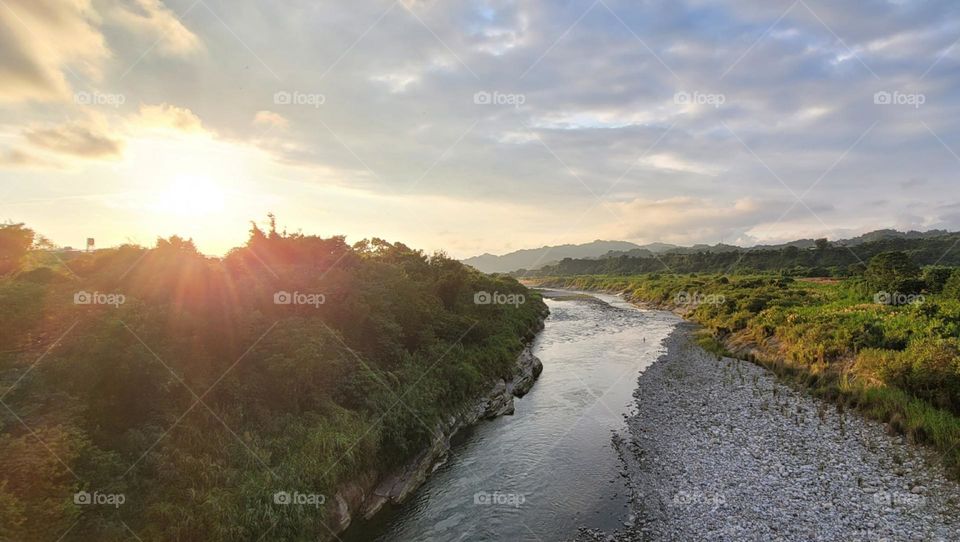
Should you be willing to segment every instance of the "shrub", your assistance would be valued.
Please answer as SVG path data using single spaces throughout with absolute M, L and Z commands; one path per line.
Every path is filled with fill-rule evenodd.
M 21 223 L 0 223 L 0 275 L 5 275 L 19 268 L 20 262 L 27 253 L 34 241 L 34 233 L 32 229 L 27 228 Z
M 924 285 L 926 290 L 931 293 L 941 293 L 945 285 L 954 271 L 954 268 L 939 266 L 931 266 L 924 269 L 923 276 Z
M 868 348 L 860 351 L 857 355 L 853 366 L 853 370 L 856 375 L 871 385 L 875 385 L 889 382 L 896 375 L 898 371 L 893 369 L 899 365 L 899 353 L 894 351 L 874 348 Z
M 960 300 L 960 269 L 955 269 L 949 278 L 945 283 L 942 292 L 944 297 L 951 298 L 955 300 Z
M 851 276 L 862 276 L 866 270 L 866 266 L 862 263 L 856 263 L 848 265 L 847 269 L 847 273 Z
M 885 252 L 871 258 L 865 272 L 864 276 L 868 283 L 875 291 L 900 292 L 899 287 L 910 286 L 906 281 L 917 279 L 919 274 L 919 268 L 904 252 Z
M 925 338 L 911 343 L 900 356 L 903 361 L 895 366 L 899 373 L 894 379 L 894 383 L 899 385 L 908 391 L 931 402 L 936 406 L 960 414 L 960 344 L 956 338 L 939 339 Z

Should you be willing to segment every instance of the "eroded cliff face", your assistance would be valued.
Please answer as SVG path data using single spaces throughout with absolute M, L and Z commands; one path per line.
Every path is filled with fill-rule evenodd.
M 514 413 L 514 400 L 530 391 L 543 369 L 542 363 L 532 352 L 529 344 L 518 356 L 514 376 L 511 380 L 499 379 L 493 382 L 489 392 L 470 405 L 450 415 L 436 426 L 432 443 L 406 464 L 392 472 L 382 473 L 371 471 L 341 486 L 328 504 L 331 508 L 328 526 L 336 533 L 343 532 L 358 516 L 369 520 L 389 502 L 396 504 L 404 502 L 445 460 L 450 448 L 450 440 L 460 429 L 474 424 L 483 419 L 490 419 Z

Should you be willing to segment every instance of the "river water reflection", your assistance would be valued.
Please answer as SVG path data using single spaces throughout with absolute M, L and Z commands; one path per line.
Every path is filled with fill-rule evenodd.
M 668 312 L 640 310 L 610 294 L 573 295 L 569 292 L 544 291 L 551 313 L 533 348 L 545 369 L 530 393 L 516 402 L 516 414 L 488 421 L 461 432 L 455 438 L 448 461 L 402 506 L 383 511 L 374 521 L 352 526 L 343 539 L 347 542 L 371 541 L 457 541 L 466 540 L 555 541 L 572 539 L 580 526 L 611 531 L 622 525 L 628 513 L 625 486 L 618 474 L 620 465 L 610 437 L 625 428 L 624 415 L 632 411 L 632 395 L 638 375 L 662 353 L 660 344 L 680 320 Z

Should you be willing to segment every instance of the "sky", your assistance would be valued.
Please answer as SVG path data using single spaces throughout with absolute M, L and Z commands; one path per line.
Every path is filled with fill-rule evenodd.
M 102 247 L 132 242 L 151 246 L 158 236 L 191 236 L 203 252 L 219 255 L 245 241 L 251 220 L 262 222 L 270 211 L 286 229 L 325 236 L 343 234 L 351 241 L 374 236 L 458 257 L 598 239 L 748 245 L 812 237 L 843 238 L 875 229 L 960 229 L 960 43 L 960 5 L 954 1 L 540 0 L 512 1 L 0 0 L 0 219 L 26 223 L 58 244 L 81 247 L 90 236 Z

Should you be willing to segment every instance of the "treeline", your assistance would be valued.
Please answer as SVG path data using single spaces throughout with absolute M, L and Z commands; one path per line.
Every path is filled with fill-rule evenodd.
M 509 277 L 485 276 L 441 254 L 427 255 L 400 244 L 372 238 L 349 246 L 343 239 L 281 233 L 253 225 L 248 242 L 219 259 L 200 254 L 189 239 L 160 239 L 152 249 L 132 245 L 80 255 L 54 254 L 22 241 L 34 233 L 22 225 L 5 225 L 0 232 L 0 263 L 7 265 L 0 292 L 0 540 L 26 540 L 180 540 L 326 539 L 334 492 L 345 480 L 390 470 L 430 444 L 439 421 L 485 392 L 494 378 L 511 377 L 516 356 L 539 327 L 547 309 L 539 297 Z M 285 505 L 274 500 L 277 491 L 326 496 L 324 506 Z M 474 295 L 481 291 L 524 295 L 522 305 L 475 304 Z
M 836 245 L 819 239 L 816 246 L 807 250 L 791 246 L 780 249 L 745 249 L 727 252 L 700 252 L 692 254 L 667 253 L 656 256 L 633 257 L 624 255 L 598 259 L 566 259 L 536 270 L 518 270 L 513 276 L 620 275 L 666 272 L 671 273 L 731 273 L 740 274 L 776 272 L 792 276 L 820 276 L 845 277 L 862 273 L 865 265 L 872 257 L 885 252 L 903 252 L 919 265 L 960 266 L 960 250 L 954 250 L 960 241 L 960 234 L 954 233 L 928 238 L 903 238 L 878 240 L 851 246 Z

